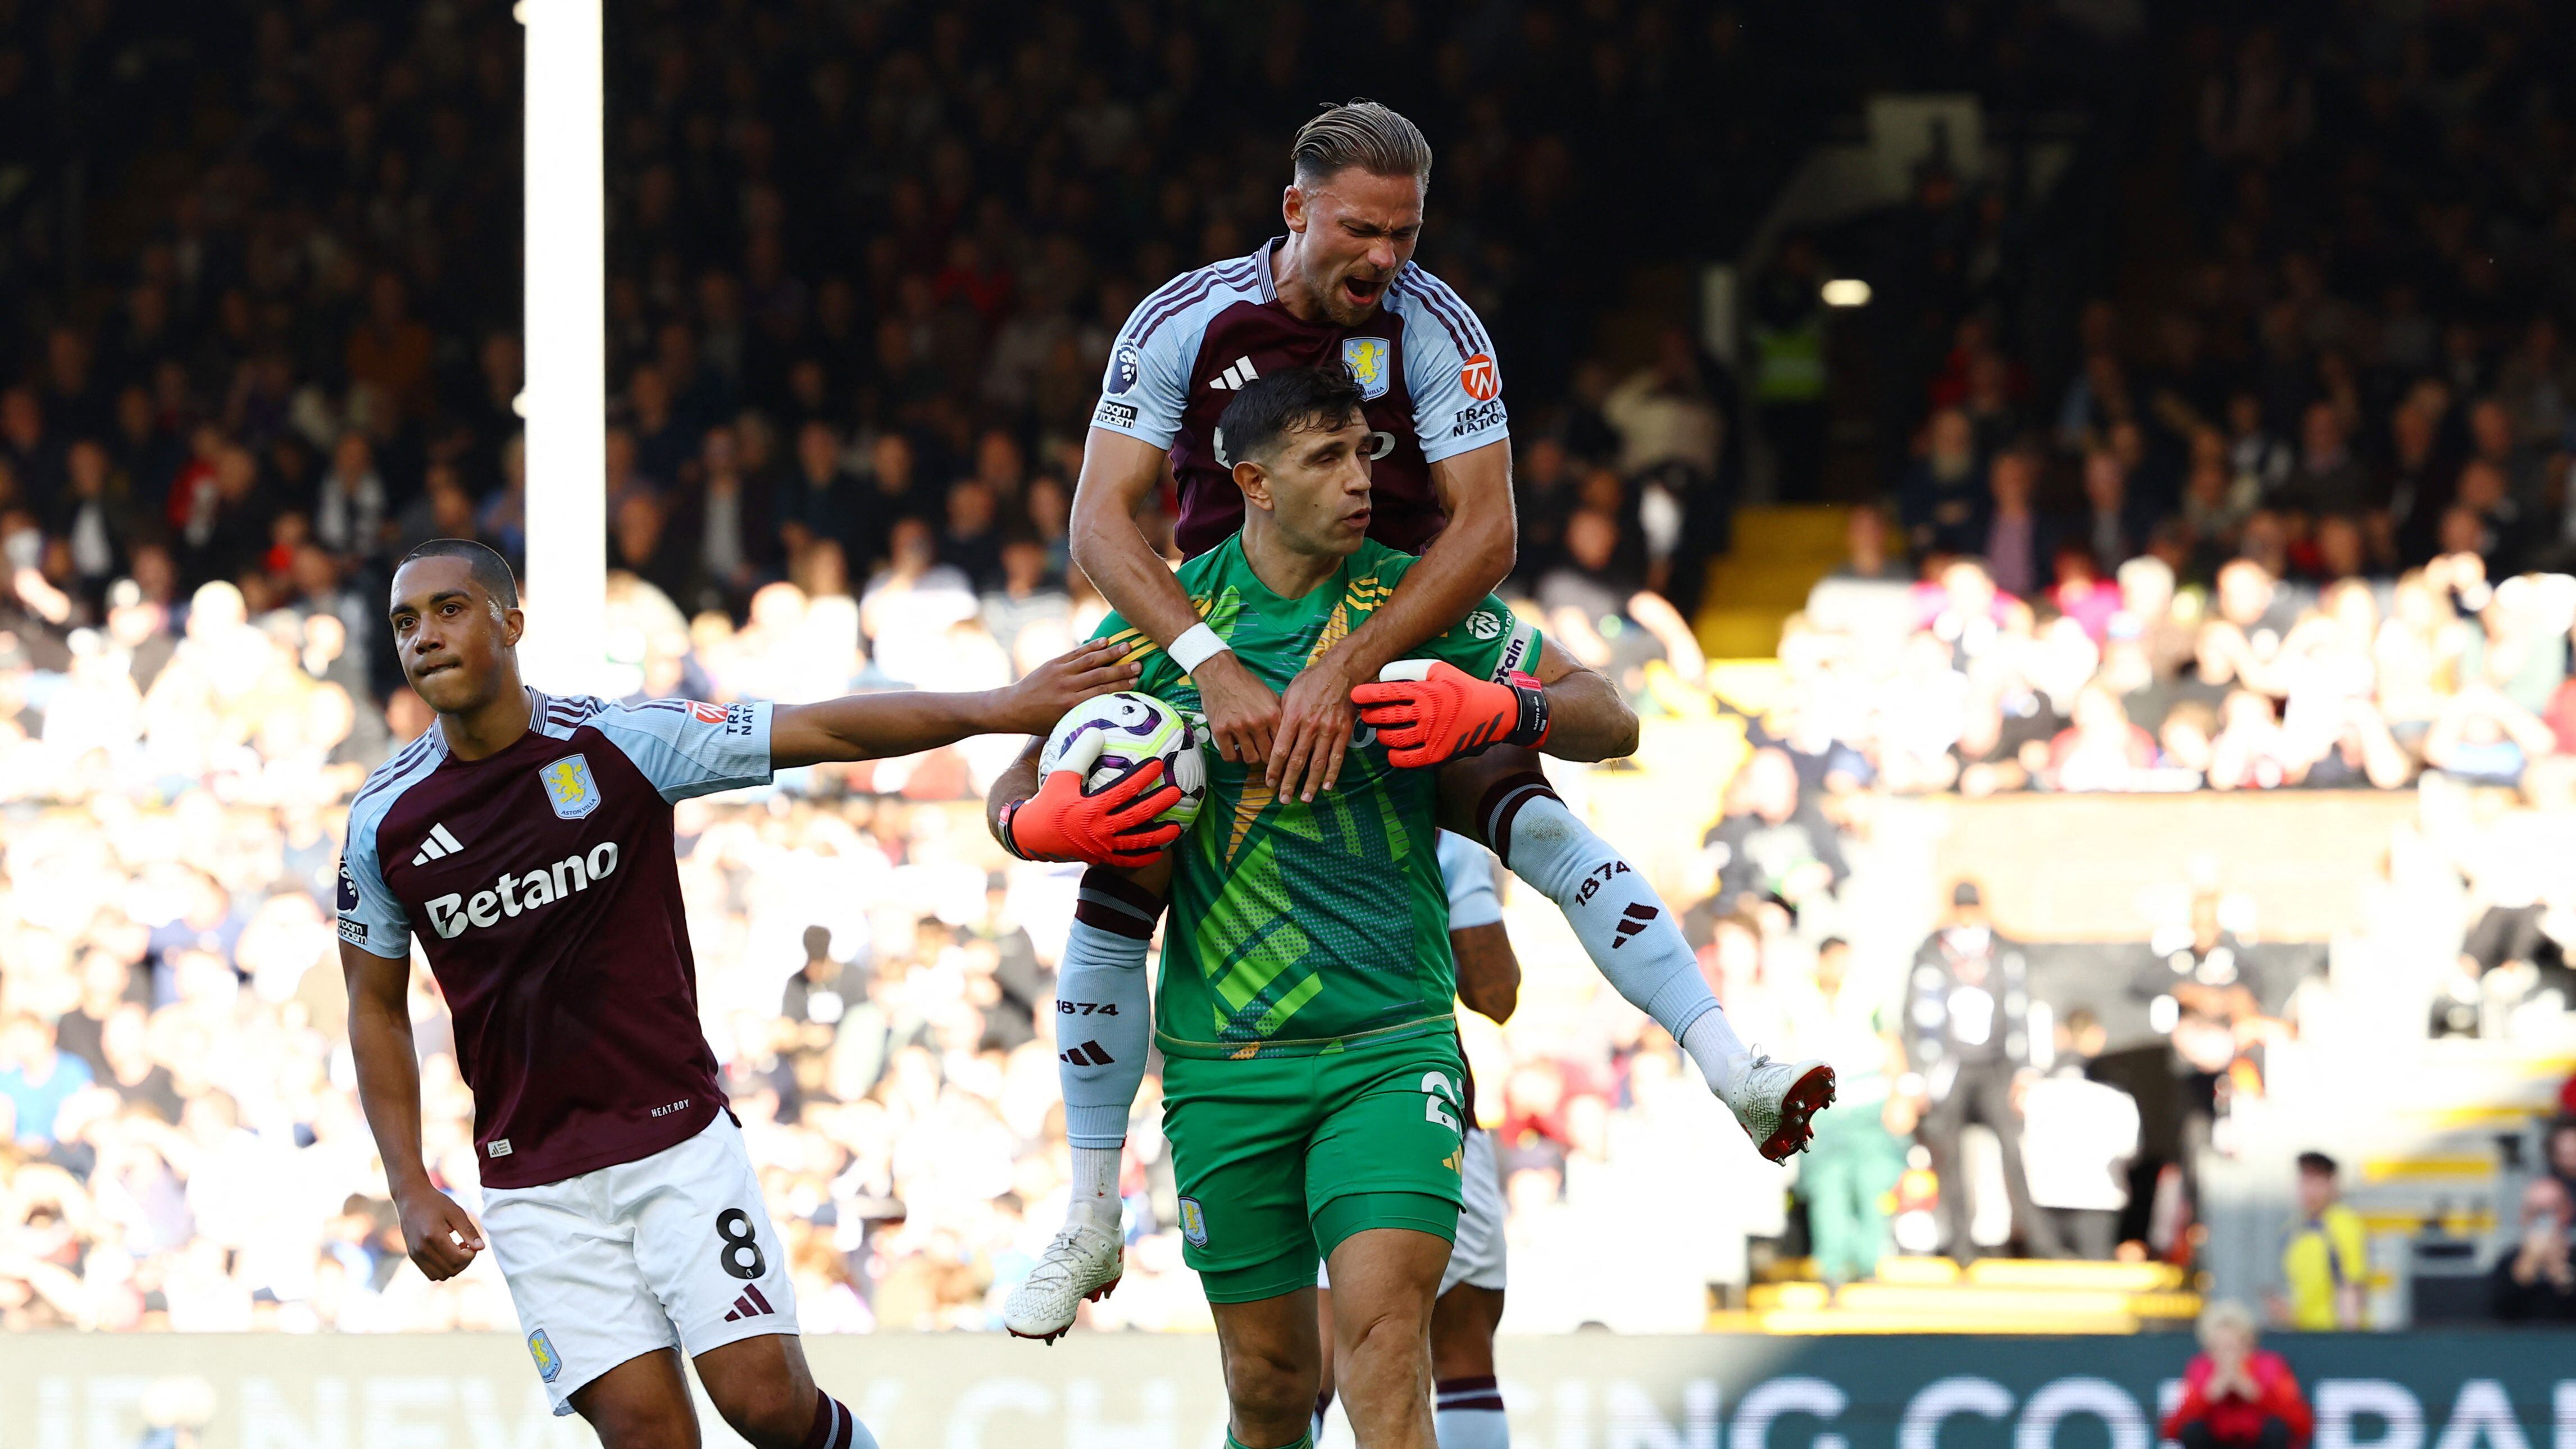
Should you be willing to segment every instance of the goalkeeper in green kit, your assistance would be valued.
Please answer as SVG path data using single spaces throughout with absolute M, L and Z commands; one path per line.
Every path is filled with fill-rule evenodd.
M 1460 737 L 1535 745 L 1571 760 L 1618 757 L 1634 748 L 1638 722 L 1607 681 L 1569 661 L 1492 598 L 1418 649 L 1394 681 L 1357 692 L 1367 722 L 1334 789 L 1306 802 L 1270 791 L 1257 767 L 1211 759 L 1208 800 L 1185 835 L 1152 818 L 1173 796 L 1150 763 L 1128 780 L 1084 796 L 1076 772 L 1058 772 L 1040 791 L 1035 744 L 993 790 L 996 835 L 1017 855 L 1141 866 L 1132 880 L 1094 869 L 1085 878 L 1077 919 L 1131 941 L 1139 961 L 1166 891 L 1172 908 L 1154 1017 L 1187 1262 L 1202 1276 L 1223 1348 L 1235 1446 L 1271 1449 L 1305 1440 L 1322 1364 L 1313 1295 L 1318 1254 L 1328 1260 L 1335 1291 L 1336 1382 L 1362 1446 L 1432 1449 L 1428 1323 L 1458 1220 L 1465 1077 L 1454 1021 L 1446 887 L 1436 858 L 1438 783 L 1426 752 Z M 1384 602 L 1416 558 L 1370 540 L 1369 436 L 1359 388 L 1344 371 L 1292 368 L 1250 381 L 1224 411 L 1215 440 L 1247 502 L 1243 531 L 1180 569 L 1179 580 L 1206 621 L 1254 673 L 1280 688 Z M 1141 1069 L 1141 1047 L 1071 1000 L 1059 1003 L 1059 1049 L 1084 1063 Z M 1101 635 L 1136 639 L 1140 691 L 1196 714 L 1199 694 L 1176 662 L 1113 614 Z M 1115 1195 L 1113 1150 L 1104 1182 L 1077 1181 L 1074 1192 Z

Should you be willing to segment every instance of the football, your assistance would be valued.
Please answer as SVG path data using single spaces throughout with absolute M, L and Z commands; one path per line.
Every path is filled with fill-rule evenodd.
M 1068 712 L 1051 731 L 1040 754 L 1041 777 L 1092 754 L 1083 780 L 1086 792 L 1100 790 L 1136 766 L 1157 758 L 1164 760 L 1166 779 L 1180 790 L 1183 797 L 1157 817 L 1187 827 L 1195 820 L 1206 795 L 1207 773 L 1202 748 L 1205 732 L 1164 701 L 1138 692 L 1119 692 L 1088 700 Z

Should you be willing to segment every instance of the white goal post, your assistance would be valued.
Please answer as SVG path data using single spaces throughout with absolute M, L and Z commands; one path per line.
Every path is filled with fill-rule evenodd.
M 596 692 L 606 676 L 604 588 L 606 532 L 604 493 L 606 408 L 602 0 L 520 0 L 515 12 L 525 26 L 524 412 L 526 455 L 526 586 L 533 600 L 520 658 L 528 682 L 553 693 Z

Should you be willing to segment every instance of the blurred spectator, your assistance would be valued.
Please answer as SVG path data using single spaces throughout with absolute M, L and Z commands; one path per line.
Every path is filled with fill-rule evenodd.
M 2174 1097 L 2170 1108 L 2179 1120 L 2186 1165 L 2209 1143 L 2239 1088 L 2254 1081 L 2250 1066 L 2243 1082 L 2234 1073 L 2241 1047 L 2256 1043 L 2263 1024 L 2260 973 L 2244 942 L 2224 924 L 2219 894 L 2201 889 L 2192 896 L 2187 925 L 2163 927 L 2149 939 L 2154 960 L 2141 967 L 2131 983 L 2132 995 L 2145 1001 L 2149 1028 L 2169 1038 Z
M 1786 750 L 1774 747 L 1755 750 L 1730 783 L 1723 816 L 1702 841 L 1716 871 L 1721 914 L 1761 900 L 1775 900 L 1793 908 L 1826 898 L 1848 871 L 1836 829 L 1823 816 L 1800 783 L 1796 766 Z
M 1986 478 L 1982 476 L 1973 425 L 1964 411 L 1948 407 L 1931 415 L 1922 452 L 1906 472 L 1901 490 L 1903 520 L 1911 551 L 1914 555 L 1981 553 L 1990 540 L 1985 521 L 1990 504 Z
M 2363 1326 L 2363 1282 L 2368 1272 L 2365 1232 L 2359 1214 L 2340 1201 L 2339 1165 L 2326 1154 L 2310 1151 L 2299 1154 L 2296 1164 L 2296 1198 L 2298 1213 L 2282 1256 L 2282 1272 L 2287 1292 L 2272 1303 L 2274 1318 L 2284 1326 L 2302 1330 L 2354 1329 Z
M 2056 1057 L 2044 1076 L 2028 1085 L 2024 1100 L 2023 1153 L 2033 1204 L 2055 1222 L 2058 1238 L 2078 1259 L 2107 1260 L 2113 1257 L 2120 1215 L 2129 1203 L 2129 1165 L 2139 1151 L 2141 1122 L 2137 1102 L 2124 1090 L 2093 1078 L 2090 1071 L 2108 1042 L 2107 1033 L 2093 1011 L 2078 1006 L 2055 1025 Z
M 1618 522 L 1607 513 L 1588 508 L 1575 511 L 1565 523 L 1565 560 L 1538 580 L 1537 599 L 1545 612 L 1548 635 L 1580 662 L 1609 676 L 1631 695 L 1639 692 L 1648 662 L 1661 661 L 1683 682 L 1698 683 L 1705 671 L 1705 659 L 1690 628 L 1670 602 L 1618 575 L 1612 568 L 1618 537 Z
M 1627 477 L 1638 477 L 1668 463 L 1681 464 L 1695 481 L 1713 480 L 1717 472 L 1722 421 L 1702 379 L 1700 356 L 1686 332 L 1670 327 L 1658 335 L 1653 366 L 1637 371 L 1612 389 L 1601 409 L 1620 438 L 1617 466 Z
M 2576 1322 L 2576 1249 L 2571 1249 L 2571 1200 L 2566 1188 L 2557 1178 L 2543 1175 L 2524 1185 L 2519 1207 L 2519 1239 L 2499 1259 L 2490 1273 L 2492 1315 L 2504 1321 Z
M 2040 516 L 2034 500 L 2041 482 L 2039 460 L 2019 448 L 2006 448 L 1986 468 L 1986 530 L 1973 551 L 1986 560 L 1986 571 L 1997 589 L 2022 601 L 2039 594 L 2046 545 L 2040 538 Z
M 2555 749 L 2555 737 L 2542 719 L 2489 686 L 2471 683 L 2446 701 L 2424 738 L 2423 753 L 2426 764 L 2469 782 L 2509 786 L 2519 781 L 2528 762 Z
M 0 1031 L 0 1075 L 0 1096 L 10 1104 L 16 1140 L 41 1149 L 52 1145 L 57 1135 L 57 1119 L 65 1105 L 93 1081 L 91 1067 L 80 1058 L 58 1051 L 54 1026 L 30 1012 L 13 1016 Z
M 1900 557 L 1891 552 L 1886 514 L 1876 505 L 1862 505 L 1846 511 L 1846 559 L 1831 572 L 1828 578 L 1864 582 L 1900 583 L 1911 582 L 1915 576 Z
M 2258 1348 L 2255 1318 L 2243 1305 L 2222 1299 L 2204 1308 L 2197 1328 L 2201 1350 L 2186 1366 L 2181 1399 L 2161 1424 L 2161 1436 L 2192 1449 L 2293 1449 L 2307 1443 L 2313 1427 L 2313 1415 L 2287 1362 L 2275 1352 Z
M 2569 1087 L 2561 1091 L 2560 1116 L 2550 1123 L 2545 1135 L 2545 1170 L 2567 1190 L 2570 1202 L 2576 1202 L 2576 1105 L 2565 1100 L 2576 1093 L 2576 1074 L 2571 1074 Z
M 2056 1256 L 2059 1250 L 2054 1221 L 2036 1212 L 2023 1166 L 2022 1100 L 2037 1076 L 2030 1037 L 2028 965 L 2018 945 L 2000 936 L 1987 919 L 1980 887 L 1964 880 L 1954 886 L 1948 921 L 1925 940 L 1908 975 L 1904 1012 L 1908 1064 L 1907 1090 L 1922 1104 L 1920 1133 L 1941 1183 L 1940 1205 L 1946 1252 L 1963 1263 L 1979 1255 L 1972 1237 L 1961 1144 L 1964 1127 L 1973 1120 L 1992 1130 L 2001 1144 L 2004 1181 L 2015 1234 L 2033 1256 Z
M 1872 1278 L 1892 1247 L 1884 1203 L 1904 1168 L 1903 1138 L 1912 1135 L 1914 1105 L 1891 1090 L 1903 1063 L 1902 1048 L 1862 989 L 1850 983 L 1851 946 L 1839 938 L 1827 938 L 1817 947 L 1812 994 L 1794 1004 L 1790 1013 L 1791 1040 L 1798 1056 L 1825 1059 L 1836 1068 L 1836 1108 L 1817 1117 L 1815 1137 L 1801 1161 L 1799 1183 L 1806 1204 L 1817 1275 L 1829 1285 Z

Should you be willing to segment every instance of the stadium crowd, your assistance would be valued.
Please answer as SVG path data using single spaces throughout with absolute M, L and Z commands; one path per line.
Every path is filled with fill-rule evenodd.
M 346 795 L 428 718 L 396 673 L 377 610 L 388 562 L 425 537 L 463 534 L 524 552 L 515 269 L 519 106 L 515 29 L 499 0 L 378 9 L 313 0 L 295 7 L 88 5 L 36 24 L 0 8 L 0 104 L 108 180 L 87 250 L 59 211 L 10 228 L 0 278 L 11 355 L 0 388 L 0 810 L 0 1325 L 373 1330 L 510 1323 L 489 1265 L 437 1286 L 406 1266 L 351 1086 L 327 908 Z M 1827 924 L 1874 792 L 2402 786 L 2423 773 L 2523 788 L 2522 826 L 2458 844 L 2478 901 L 2456 1001 L 2554 964 L 2576 751 L 2575 582 L 2563 577 L 2576 378 L 2559 339 L 2576 209 L 2543 184 L 2569 129 L 2529 69 L 2565 36 L 2498 5 L 2458 7 L 2324 55 L 2260 29 L 2209 49 L 2184 216 L 2203 220 L 2150 337 L 2110 306 L 2085 312 L 2066 390 L 2042 399 L 1989 295 L 1927 283 L 1955 343 L 1924 376 L 1922 444 L 1883 512 L 1854 510 L 1851 561 L 1782 641 L 1793 692 L 1717 809 L 1694 940 L 1746 1034 L 1844 1063 L 1845 1107 L 1800 1181 L 1809 1233 L 1833 1277 L 1861 1276 L 1885 1249 L 1884 1186 L 1909 1249 L 1938 1244 L 1926 1173 L 1904 1174 L 1908 1060 Z M 627 695 L 809 699 L 856 687 L 980 688 L 1086 633 L 1102 606 L 1065 563 L 1067 496 L 1108 333 L 1146 287 L 1269 234 L 1284 137 L 1332 24 L 1290 6 L 1251 30 L 1142 3 L 992 27 L 961 6 L 688 7 L 669 0 L 611 30 L 612 655 Z M 708 1026 L 794 1254 L 807 1330 L 986 1325 L 1060 1214 L 1066 1172 L 1047 1006 L 1071 877 L 999 858 L 967 806 L 1011 748 L 991 741 L 684 806 L 681 851 Z M 1397 3 L 1368 7 L 1370 89 L 1416 113 L 1441 149 L 1427 259 L 1476 303 L 1510 356 L 1526 540 L 1515 596 L 1644 697 L 1698 682 L 1684 582 L 1742 446 L 1733 384 L 1675 331 L 1646 367 L 1613 371 L 1569 276 L 1700 254 L 1838 96 L 1779 58 L 1832 51 L 1831 22 L 1657 4 L 1526 5 L 1512 26 Z M 1596 1316 L 1587 1288 L 1650 1279 L 1675 1291 L 1624 1307 L 1620 1326 L 1695 1326 L 1704 1282 L 1742 1282 L 1746 1240 L 1783 1233 L 1782 1197 L 1653 1029 L 1604 993 L 1470 1041 L 1508 1169 L 1517 1296 L 1548 1327 Z M 2014 56 L 1990 101 L 2034 108 L 2064 97 L 2071 41 L 2034 7 L 1958 5 L 1866 39 L 1948 75 Z M 1175 1327 L 1205 1315 L 1180 1264 L 1150 1085 L 1138 1109 L 1130 1276 L 1092 1321 Z M 431 1146 L 444 1182 L 472 1202 L 469 1108 L 425 973 L 416 986 Z M 1675 176 L 1691 179 L 1602 257 L 1572 252 L 1575 218 Z M 1917 221 L 1950 236 L 1983 200 L 1931 177 Z M 2103 1210 L 2090 1182 L 2037 1192 L 2052 1213 Z M 1671 1242 L 1705 1244 L 1700 1281 L 1672 1270 Z M 2081 1077 L 2083 1020 L 2048 1035 Z
M 389 563 L 423 538 L 474 535 L 520 558 L 526 482 L 517 415 L 519 34 L 504 3 L 0 7 L 0 115 L 35 156 L 0 202 L 0 798 L 8 812 L 0 945 L 0 1326 L 395 1328 L 504 1325 L 510 1310 L 488 1267 L 434 1287 L 405 1264 L 351 1090 L 328 898 L 345 799 L 370 766 L 428 723 L 396 672 L 378 611 Z M 1110 328 L 1166 275 L 1270 234 L 1285 135 L 1320 99 L 1306 77 L 1350 27 L 1292 6 L 1268 22 L 1135 0 L 993 25 L 967 5 L 692 6 L 658 0 L 621 8 L 610 30 L 612 635 L 621 692 L 799 699 L 855 687 L 960 687 L 999 680 L 1090 626 L 1099 605 L 1065 569 L 1066 494 Z M 981 787 L 993 753 L 977 746 L 689 808 L 683 845 L 708 1020 L 794 1248 L 808 1329 L 982 1324 L 1060 1208 L 1063 1152 L 1044 1002 L 1071 881 L 999 861 L 958 799 Z M 1472 296 L 1513 357 L 1513 398 L 1534 424 L 1560 411 L 1596 307 L 1571 271 L 1693 255 L 1785 164 L 1778 128 L 1813 126 L 1834 102 L 1819 78 L 1859 40 L 1907 55 L 1905 37 L 1681 5 L 1535 5 L 1500 27 L 1399 2 L 1363 10 L 1365 67 L 1334 82 L 1395 99 L 1442 138 L 1436 265 Z M 1169 1324 L 1204 1313 L 1180 1272 L 1148 1129 L 1130 1278 L 1103 1319 Z M 425 974 L 418 985 L 430 1140 L 444 1182 L 472 1201 L 467 1103 Z M 1571 255 L 1572 218 L 1649 183 L 1667 200 L 1605 252 Z M 1628 392 L 1705 403 L 1688 368 Z M 1625 433 L 1592 426 L 1578 460 L 1634 455 Z M 1602 1166 L 1598 1111 L 1555 1129 Z M 1590 1036 L 1560 1044 L 1568 1059 L 1608 1059 Z
M 2306 17 L 2200 23 L 2180 39 L 2178 161 L 2153 168 L 2125 230 L 2132 299 L 2085 305 L 2067 338 L 2020 336 L 2037 315 L 1951 274 L 1912 289 L 1949 329 L 1937 362 L 1897 386 L 1909 402 L 1915 447 L 1890 478 L 1896 516 L 1854 514 L 1849 561 L 1783 647 L 1826 731 L 1861 747 L 1892 788 L 2114 790 L 2407 784 L 2420 769 L 2513 785 L 2530 761 L 2576 747 L 2576 693 L 2563 690 L 2576 597 L 2576 366 L 2563 337 L 2576 312 L 2576 205 L 2559 186 L 2573 113 L 2544 72 L 2572 43 L 2565 14 L 2497 3 L 2414 12 L 2357 4 Z M 1937 236 L 1975 203 L 1931 163 L 1904 211 Z M 2056 392 L 2039 394 L 2034 358 L 2069 351 L 2078 359 Z

